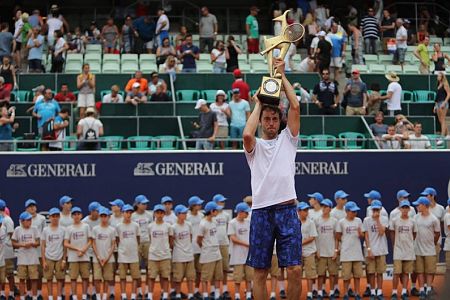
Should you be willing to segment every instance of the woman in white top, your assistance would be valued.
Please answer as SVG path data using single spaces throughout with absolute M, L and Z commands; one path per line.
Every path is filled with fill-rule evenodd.
M 164 38 L 162 41 L 162 45 L 161 45 L 157 48 L 156 55 L 156 60 L 158 68 L 159 68 L 159 65 L 163 64 L 166 60 L 169 55 L 175 56 L 176 55 L 176 51 L 174 47 L 170 45 L 170 43 L 169 38 Z
M 219 39 L 216 43 L 215 47 L 211 52 L 211 62 L 213 65 L 213 72 L 216 73 L 225 73 L 226 71 L 226 63 L 225 46 L 224 42 L 220 40 Z
M 55 43 L 53 51 L 51 72 L 54 73 L 62 73 L 63 69 L 64 61 L 64 57 L 66 52 L 68 48 L 68 44 L 66 42 L 63 37 L 63 34 L 61 30 L 57 30 L 54 32 L 55 38 Z
M 210 105 L 210 109 L 216 114 L 218 125 L 218 130 L 216 136 L 218 138 L 227 138 L 229 134 L 228 121 L 227 119 L 231 117 L 231 111 L 228 104 L 224 101 L 228 98 L 226 94 L 223 90 L 218 90 L 216 93 L 216 101 Z M 225 142 L 220 140 L 219 144 L 221 149 L 225 149 Z

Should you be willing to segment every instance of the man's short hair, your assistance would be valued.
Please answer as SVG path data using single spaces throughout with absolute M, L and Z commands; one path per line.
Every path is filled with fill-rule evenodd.
M 68 109 L 64 107 L 62 109 L 61 107 L 60 113 L 64 113 L 62 114 L 66 113 L 70 115 L 70 113 L 69 109 Z
M 282 113 L 279 107 L 278 106 L 263 104 L 260 114 L 259 119 L 260 121 L 262 118 L 263 112 L 266 111 L 271 111 L 277 114 L 278 114 L 280 121 L 282 117 Z
M 192 34 L 191 33 L 187 33 L 185 36 L 185 39 L 189 37 L 193 38 L 192 37 Z
M 0 30 L 3 30 L 9 28 L 9 26 L 7 22 L 4 22 L 0 24 Z
M 422 126 L 422 123 L 418 122 L 414 122 L 414 127 L 418 126 L 418 125 Z
M 67 83 L 63 83 L 62 82 L 61 87 L 64 86 L 68 86 L 68 84 Z

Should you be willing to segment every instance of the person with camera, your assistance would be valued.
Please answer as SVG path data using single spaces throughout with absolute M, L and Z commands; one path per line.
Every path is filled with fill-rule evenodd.
M 15 106 L 9 108 L 5 105 L 2 105 L 0 112 L 1 112 L 0 117 L 0 151 L 13 151 L 13 142 L 12 144 L 13 139 L 12 134 L 14 129 L 18 127 L 18 123 L 14 123 L 15 117 Z

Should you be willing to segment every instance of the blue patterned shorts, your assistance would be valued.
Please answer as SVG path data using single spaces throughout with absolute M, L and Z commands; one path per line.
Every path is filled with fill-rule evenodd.
M 282 267 L 301 265 L 302 247 L 301 225 L 297 213 L 295 205 L 275 205 L 252 211 L 250 231 L 250 246 L 247 261 L 247 265 L 259 269 L 269 269 L 271 266 L 271 261 L 273 252 L 274 243 L 276 239 L 276 247 L 279 266 Z

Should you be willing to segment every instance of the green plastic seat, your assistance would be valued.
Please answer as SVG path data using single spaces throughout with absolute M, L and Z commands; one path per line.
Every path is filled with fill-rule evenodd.
M 13 90 L 15 91 L 11 91 L 11 96 L 12 96 L 10 100 L 12 102 L 31 102 L 30 96 L 30 92 L 26 90 Z
M 414 93 L 410 91 L 404 90 L 402 90 L 402 94 L 401 99 L 402 102 L 413 102 L 414 100 Z
M 38 139 L 36 137 L 35 139 L 36 141 L 33 147 L 27 148 L 22 147 L 20 141 L 23 140 L 23 137 L 18 137 L 14 140 L 16 140 L 16 148 L 15 146 L 16 151 L 21 152 L 36 152 L 40 151 L 40 144 Z
M 168 135 L 162 135 L 158 136 L 154 136 L 154 142 L 155 140 L 156 144 L 155 148 L 159 150 L 174 150 L 178 149 L 178 136 Z
M 63 150 L 66 151 L 76 151 L 77 147 L 77 140 L 78 140 L 76 136 L 66 136 L 66 137 L 63 143 Z
M 343 132 L 338 135 L 340 142 L 340 147 L 344 149 L 364 149 L 365 145 L 365 137 L 363 134 L 356 132 Z
M 210 89 L 208 90 L 202 90 L 201 93 L 202 97 L 209 102 L 214 102 L 216 99 L 216 94 L 217 90 Z
M 178 102 L 179 101 L 195 101 L 199 99 L 200 92 L 197 90 L 177 90 L 176 94 Z
M 440 135 L 434 134 L 427 134 L 425 135 L 429 138 L 432 149 L 446 149 L 446 143 L 445 139 L 441 145 L 437 145 L 437 142 L 444 139 L 444 137 Z
M 418 102 L 434 102 L 436 97 L 436 92 L 427 90 L 414 90 L 413 92 L 415 96 L 415 101 Z
M 320 150 L 336 149 L 336 137 L 332 135 L 322 134 L 318 135 L 311 135 L 310 137 L 311 149 Z
M 298 138 L 298 149 L 311 149 L 310 140 L 309 136 L 305 135 L 299 135 Z
M 128 150 L 150 150 L 154 149 L 153 137 L 149 136 L 132 136 L 127 138 L 128 142 L 127 143 L 128 147 L 127 145 Z
M 122 142 L 124 138 L 123 136 L 102 136 L 104 137 L 100 137 L 101 143 L 101 150 L 121 150 L 122 146 Z

